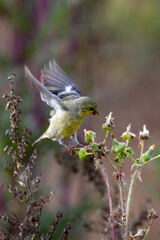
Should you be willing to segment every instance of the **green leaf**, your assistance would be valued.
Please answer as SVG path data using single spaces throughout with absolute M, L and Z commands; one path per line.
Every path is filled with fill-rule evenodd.
M 125 146 L 126 146 L 124 142 L 119 142 L 115 139 L 113 139 L 111 151 L 114 153 L 116 153 L 116 154 L 124 151 L 125 150 Z
M 91 146 L 94 153 L 98 153 L 99 149 L 98 145 L 95 143 L 94 142 Z
M 126 151 L 129 155 L 133 157 L 134 156 L 134 152 L 131 147 L 128 147 L 126 150 Z

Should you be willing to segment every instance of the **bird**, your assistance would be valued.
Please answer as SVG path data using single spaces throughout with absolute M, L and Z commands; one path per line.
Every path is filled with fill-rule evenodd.
M 48 138 L 54 141 L 58 141 L 58 143 L 67 147 L 64 143 L 64 140 L 71 138 L 74 144 L 82 145 L 78 142 L 77 135 L 77 131 L 82 124 L 84 120 L 87 115 L 91 114 L 99 116 L 97 109 L 97 103 L 87 96 L 83 96 L 77 86 L 70 78 L 60 67 L 55 60 L 50 60 L 48 65 L 44 65 L 44 69 L 41 69 L 40 81 L 35 78 L 25 64 L 24 68 L 26 77 L 40 92 L 41 100 L 53 108 L 50 113 L 49 125 L 47 129 L 33 144 L 37 143 L 44 138 Z

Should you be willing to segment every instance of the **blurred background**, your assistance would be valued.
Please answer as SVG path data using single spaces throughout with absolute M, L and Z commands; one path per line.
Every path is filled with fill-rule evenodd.
M 32 130 L 32 142 L 47 128 L 50 108 L 41 102 L 39 94 L 26 81 L 24 74 L 23 65 L 27 64 L 32 73 L 38 78 L 40 74 L 40 70 L 50 59 L 55 59 L 58 63 L 77 84 L 83 94 L 91 97 L 97 102 L 100 118 L 88 116 L 84 124 L 78 132 L 79 141 L 84 142 L 83 128 L 91 129 L 97 132 L 97 141 L 103 141 L 104 133 L 101 127 L 105 120 L 105 116 L 112 111 L 116 128 L 114 132 L 119 140 L 129 123 L 132 123 L 132 131 L 137 135 L 145 123 L 150 131 L 150 138 L 146 145 L 146 149 L 155 142 L 159 153 L 160 131 L 160 104 L 160 13 L 160 1 L 156 0 L 131 1 L 125 0 L 36 0 L 27 0 L 23 1 L 17 0 L 0 0 L 0 95 L 8 92 L 8 84 L 7 77 L 12 73 L 16 73 L 16 92 L 23 98 L 22 109 L 23 124 Z M 44 228 L 47 211 L 51 213 L 62 209 L 69 214 L 80 209 L 83 213 L 88 211 L 87 205 L 96 194 L 96 199 L 101 199 L 92 184 L 87 183 L 86 179 L 80 174 L 68 174 L 68 171 L 55 160 L 57 153 L 60 149 L 58 143 L 45 140 L 38 145 L 38 161 L 35 172 L 41 172 L 43 181 L 41 183 L 42 190 L 47 188 L 55 191 L 55 195 L 42 218 L 42 224 Z M 147 197 L 152 199 L 152 205 L 160 212 L 160 164 L 158 160 L 143 169 L 142 174 L 143 183 L 137 181 L 133 194 L 132 208 L 135 215 L 139 212 Z M 0 101 L 0 152 L 2 161 L 7 158 L 2 149 L 8 142 L 4 134 L 9 125 L 9 114 L 4 110 L 5 106 L 4 101 Z M 99 234 L 85 232 L 79 220 L 72 230 L 72 236 L 68 239 L 87 239 L 92 236 L 92 239 L 101 239 Z M 10 209 L 15 203 L 6 200 L 10 196 L 5 196 L 1 193 L 0 209 Z M 154 224 L 150 236 L 154 239 L 158 239 L 160 221 L 159 219 Z M 127 194 L 129 184 L 129 179 L 124 188 Z M 115 181 L 110 170 L 110 182 Z M 130 162 L 127 169 L 130 175 Z M 135 147 L 137 148 L 138 141 L 135 140 Z

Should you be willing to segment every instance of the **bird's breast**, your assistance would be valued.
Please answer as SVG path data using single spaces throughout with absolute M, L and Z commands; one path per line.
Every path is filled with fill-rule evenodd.
M 78 115 L 75 115 L 68 111 L 62 111 L 60 110 L 59 112 L 58 110 L 52 118 L 50 118 L 50 124 L 48 129 L 47 130 L 47 135 L 51 138 L 58 138 L 62 137 L 62 139 L 66 139 L 72 136 L 77 130 L 81 125 L 84 119 L 85 118 Z

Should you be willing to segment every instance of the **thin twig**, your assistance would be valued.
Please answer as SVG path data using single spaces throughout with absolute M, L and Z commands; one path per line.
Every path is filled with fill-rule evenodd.
M 120 200 L 121 204 L 122 216 L 124 216 L 125 210 L 124 205 L 124 201 L 123 188 L 123 184 L 121 180 L 120 180 L 119 184 L 120 194 Z
M 139 171 L 140 166 L 139 168 L 138 166 L 134 173 L 131 180 L 129 191 L 127 199 L 127 203 L 126 216 L 126 231 L 125 229 L 126 236 L 126 240 L 129 240 L 129 234 L 130 236 L 129 232 L 129 228 L 130 212 L 130 206 L 132 193 L 135 180 L 136 177 Z
M 135 161 L 134 157 L 132 157 L 129 153 L 124 150 L 123 153 L 124 151 L 124 155 L 125 153 L 130 159 L 131 157 L 131 160 L 135 163 L 136 163 L 136 159 Z
M 152 161 L 158 159 L 156 158 L 160 158 L 160 154 L 156 156 L 147 161 L 142 164 L 142 166 Z
M 130 214 L 130 206 L 131 200 L 133 189 L 134 183 L 137 175 L 139 171 L 141 165 L 138 165 L 137 168 L 134 173 L 132 177 L 129 189 L 127 200 L 126 216 L 126 228 L 125 232 L 126 236 L 126 240 L 129 240 L 129 236 L 130 236 L 129 232 L 129 228 Z M 142 161 L 142 157 L 144 146 L 144 141 L 142 141 L 141 149 L 140 158 L 140 164 Z
M 101 167 L 102 171 L 105 181 L 107 189 L 108 197 L 109 204 L 110 214 L 112 233 L 112 240 L 116 240 L 115 227 L 114 217 L 113 210 L 113 206 L 112 201 L 110 188 L 109 181 L 106 168 L 105 167 L 102 161 L 101 162 Z
M 103 150 L 103 154 L 107 159 L 115 171 L 117 171 L 117 167 L 116 166 L 112 161 Z
M 144 240 L 145 240 L 151 228 L 154 221 L 154 219 L 151 219 L 151 222 L 150 222 L 147 230 L 143 239 Z
M 103 141 L 103 145 L 105 145 L 109 132 L 110 131 L 107 131 L 105 137 Z

